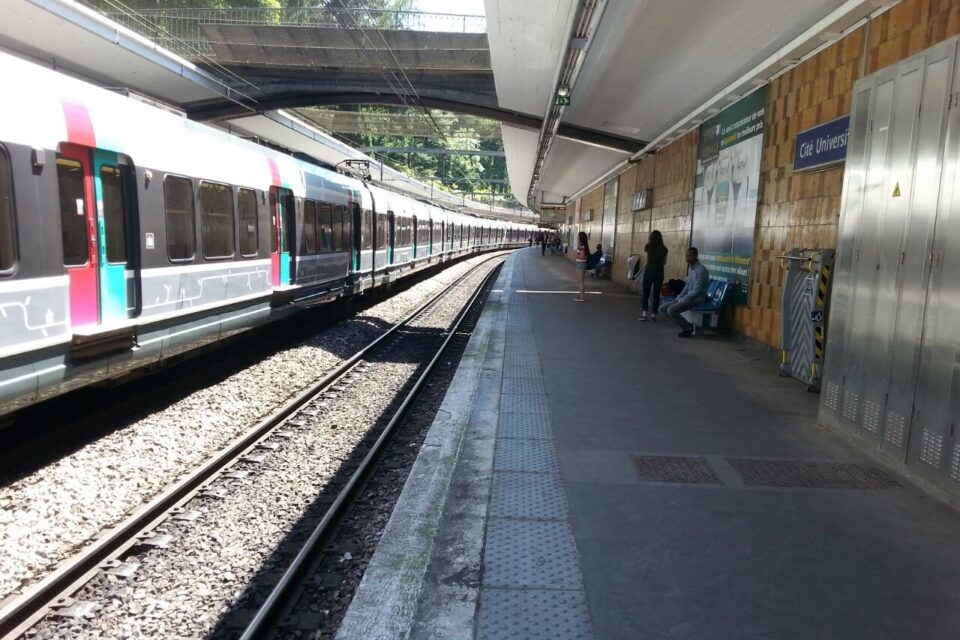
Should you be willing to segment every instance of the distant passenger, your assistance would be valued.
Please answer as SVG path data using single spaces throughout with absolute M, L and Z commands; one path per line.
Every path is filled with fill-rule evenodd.
M 579 297 L 574 300 L 580 302 L 585 302 L 585 276 L 587 269 L 587 261 L 589 256 L 588 239 L 586 233 L 581 231 L 578 235 L 578 245 L 576 257 L 576 271 L 579 290 Z
M 547 237 L 545 232 L 541 232 L 540 237 L 541 255 L 545 255 L 547 244 Z
M 690 337 L 695 331 L 695 326 L 688 322 L 680 313 L 692 309 L 705 303 L 707 291 L 709 286 L 709 273 L 705 266 L 698 261 L 698 248 L 690 247 L 686 253 L 686 261 L 688 265 L 687 280 L 676 300 L 664 304 L 660 311 L 675 321 L 681 328 L 681 332 L 677 335 L 682 338 Z
M 668 251 L 664 243 L 661 232 L 654 229 L 650 234 L 648 241 L 644 248 L 646 258 L 642 280 L 642 311 L 639 321 L 647 321 L 647 317 L 648 307 L 651 311 L 649 319 L 653 321 L 657 320 L 657 311 L 660 305 L 660 294 L 664 278 L 664 269 Z M 647 307 L 652 291 L 652 306 Z

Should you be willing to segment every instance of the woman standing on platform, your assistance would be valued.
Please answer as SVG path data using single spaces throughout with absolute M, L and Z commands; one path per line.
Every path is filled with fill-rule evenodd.
M 585 302 L 585 276 L 587 269 L 587 260 L 589 255 L 588 240 L 587 234 L 581 230 L 578 235 L 578 246 L 576 256 L 576 271 L 579 289 L 579 297 L 574 300 L 578 302 Z
M 639 321 L 647 321 L 648 304 L 652 288 L 653 297 L 650 320 L 656 321 L 660 302 L 660 293 L 664 278 L 664 269 L 668 251 L 664 244 L 661 232 L 654 229 L 650 234 L 648 242 L 645 246 L 646 260 L 642 282 L 642 312 Z

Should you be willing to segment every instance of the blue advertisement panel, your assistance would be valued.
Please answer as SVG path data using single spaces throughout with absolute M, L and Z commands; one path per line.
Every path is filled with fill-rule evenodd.
M 797 134 L 795 148 L 794 171 L 801 171 L 821 168 L 845 161 L 848 137 L 849 121 L 848 115 L 822 124 Z

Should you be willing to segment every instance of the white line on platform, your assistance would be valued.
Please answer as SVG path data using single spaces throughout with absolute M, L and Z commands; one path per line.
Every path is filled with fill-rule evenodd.
M 566 290 L 527 290 L 519 289 L 514 292 L 519 293 L 546 294 L 557 294 L 574 295 L 580 293 L 575 290 L 568 291 Z M 585 293 L 589 295 L 603 295 L 603 292 L 597 291 L 586 291 Z

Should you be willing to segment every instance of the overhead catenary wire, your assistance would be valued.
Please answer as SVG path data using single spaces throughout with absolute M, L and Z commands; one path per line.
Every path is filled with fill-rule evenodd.
M 375 55 L 380 66 L 380 74 L 394 93 L 407 108 L 414 108 L 420 109 L 436 130 L 443 141 L 450 145 L 449 139 L 428 108 L 424 106 L 417 90 L 380 28 L 376 25 L 376 21 L 369 8 L 364 9 L 380 39 L 383 44 L 382 50 L 370 39 L 360 22 L 343 0 L 335 0 L 338 6 L 352 21 L 353 30 L 359 33 L 370 46 L 364 46 L 363 42 L 358 42 L 355 34 L 351 32 L 350 37 L 362 52 L 372 59 Z M 470 186 L 472 190 L 476 190 L 476 185 L 470 177 L 460 171 L 461 175 L 460 179 L 466 181 Z M 387 52 L 392 60 L 392 67 L 384 59 L 382 53 L 383 49 Z M 385 75 L 385 71 L 389 72 L 395 82 L 391 82 Z M 398 69 L 403 78 L 401 79 L 393 69 Z M 411 107 L 409 99 L 411 95 L 415 104 Z M 343 24 L 342 18 L 336 17 L 337 21 Z

